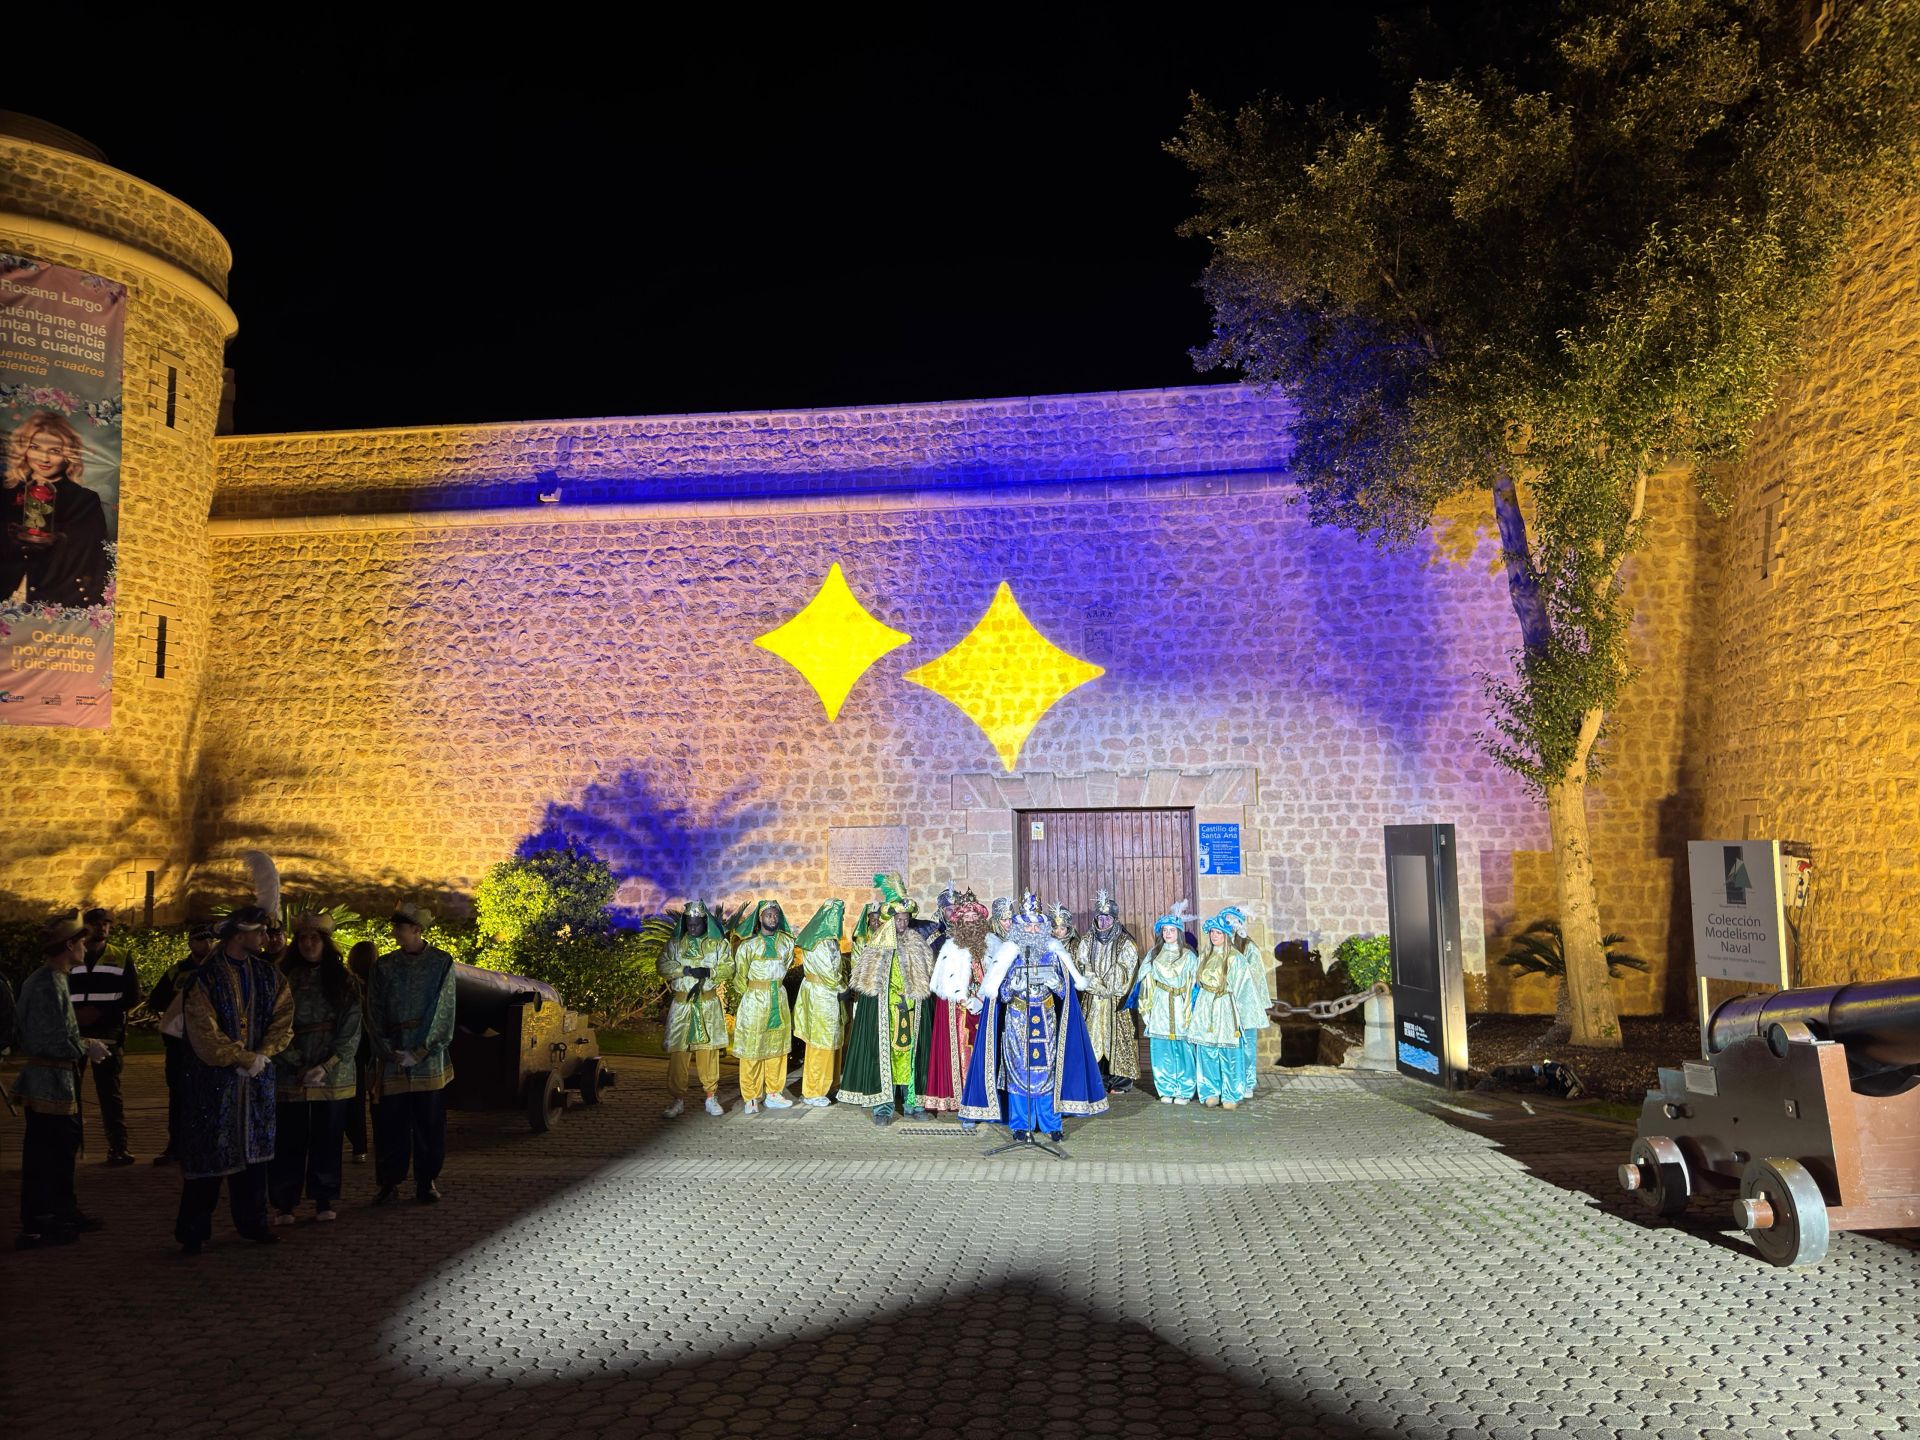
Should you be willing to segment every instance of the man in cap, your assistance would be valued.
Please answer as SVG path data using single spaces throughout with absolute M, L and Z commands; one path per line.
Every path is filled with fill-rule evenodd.
M 142 998 L 136 969 L 123 950 L 108 944 L 114 926 L 109 911 L 93 907 L 82 917 L 87 935 L 84 955 L 67 977 L 70 996 L 82 1037 L 102 1040 L 108 1054 L 91 1065 L 101 1121 L 108 1148 L 106 1164 L 117 1166 L 131 1165 L 122 1084 L 127 1015 Z
M 156 1166 L 176 1163 L 179 1155 L 178 1144 L 182 1129 L 183 1078 L 189 1050 L 184 1031 L 183 998 L 186 982 L 211 952 L 215 943 L 215 928 L 211 922 L 196 922 L 188 928 L 188 955 L 164 972 L 145 1002 L 149 1012 L 160 1017 L 160 1031 L 164 1054 L 164 1075 L 168 1093 L 168 1131 L 165 1149 L 152 1160 Z
M 411 1170 L 419 1202 L 432 1203 L 441 1198 L 436 1182 L 445 1160 L 445 1088 L 454 1076 L 449 1053 L 457 1016 L 453 957 L 424 939 L 434 917 L 424 906 L 410 903 L 398 905 L 390 917 L 397 948 L 380 955 L 372 967 L 366 1000 L 366 1029 L 375 1060 L 379 1101 L 373 1122 L 378 1206 L 391 1201 Z
M 689 1088 L 689 1070 L 696 1067 L 705 1095 L 705 1110 L 716 1117 L 727 1113 L 718 1098 L 720 1057 L 728 1042 L 726 1018 L 718 987 L 732 978 L 732 952 L 721 927 L 701 901 L 689 901 L 679 920 L 679 932 L 657 966 L 658 975 L 669 984 L 672 996 L 667 1023 L 666 1045 L 670 1102 L 663 1115 L 672 1119 L 683 1113 Z
M 23 1067 L 11 1091 L 25 1108 L 22 1153 L 19 1248 L 73 1242 L 81 1232 L 101 1229 L 101 1222 L 78 1211 L 74 1182 L 74 1161 L 81 1144 L 77 1068 L 82 1061 L 103 1059 L 108 1048 L 101 1039 L 81 1037 L 68 996 L 67 975 L 84 954 L 87 930 L 78 919 L 70 915 L 50 923 L 42 939 L 42 965 L 24 980 L 16 1004 L 14 1031 L 15 1051 Z
M 217 928 L 218 946 L 185 982 L 182 1018 L 191 1054 L 184 1072 L 183 1133 L 179 1138 L 183 1187 L 175 1234 L 185 1253 L 196 1256 L 211 1237 L 212 1215 L 225 1179 L 235 1228 L 246 1239 L 260 1243 L 276 1242 L 267 1215 L 267 1172 L 275 1150 L 276 1088 L 270 1060 L 292 1039 L 293 998 L 277 968 L 261 954 L 269 915 L 257 904 L 235 909 Z

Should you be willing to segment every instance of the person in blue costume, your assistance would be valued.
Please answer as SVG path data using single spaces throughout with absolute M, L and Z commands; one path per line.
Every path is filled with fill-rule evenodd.
M 257 1243 L 277 1243 L 268 1221 L 268 1171 L 275 1152 L 277 1107 L 272 1058 L 291 1043 L 294 1019 L 293 995 L 281 973 L 263 954 L 269 913 L 258 905 L 236 908 L 219 926 L 220 945 L 194 973 L 184 993 L 182 1012 L 190 1052 L 183 1107 L 186 1131 L 180 1157 L 184 1186 L 174 1234 L 186 1255 L 198 1255 L 211 1236 L 212 1216 L 224 1180 L 235 1227 L 244 1238 Z
M 980 1006 L 981 1019 L 962 1094 L 960 1113 L 963 1122 L 1004 1122 L 1020 1141 L 1040 1132 L 1056 1142 L 1064 1137 L 1064 1117 L 1104 1114 L 1109 1103 L 1075 994 L 1085 984 L 1064 944 L 1051 936 L 1049 919 L 1031 891 L 1011 920 L 1007 939 L 998 945 L 974 1003 Z

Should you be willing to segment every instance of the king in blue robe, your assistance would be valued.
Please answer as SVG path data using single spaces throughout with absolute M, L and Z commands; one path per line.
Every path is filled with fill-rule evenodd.
M 1039 1131 L 1055 1141 L 1064 1137 L 1064 1117 L 1100 1115 L 1109 1104 L 1074 991 L 1085 986 L 1064 945 L 1049 934 L 1050 927 L 1037 897 L 1028 892 L 1006 938 L 996 948 L 978 995 L 981 1018 L 961 1097 L 960 1114 L 963 1122 L 1003 1122 L 1021 1139 Z

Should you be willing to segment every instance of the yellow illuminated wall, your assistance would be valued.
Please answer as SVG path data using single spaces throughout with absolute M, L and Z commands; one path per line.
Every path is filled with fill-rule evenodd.
M 203 742 L 201 702 L 216 625 L 209 588 L 207 515 L 214 491 L 213 440 L 222 384 L 223 348 L 236 323 L 223 298 L 230 258 L 225 242 L 208 222 L 179 201 L 97 159 L 0 133 L 0 247 L 123 281 L 130 289 L 124 353 L 124 416 L 113 718 L 108 731 L 0 726 L 0 776 L 4 776 L 5 820 L 0 826 L 0 910 L 31 914 L 97 900 L 129 914 L 144 913 L 146 873 L 153 871 L 160 915 L 166 916 L 189 880 L 202 798 L 217 786 Z M 156 680 L 147 661 L 156 613 L 170 617 L 167 676 Z M 157 401 L 169 365 L 177 371 L 176 424 L 169 429 Z

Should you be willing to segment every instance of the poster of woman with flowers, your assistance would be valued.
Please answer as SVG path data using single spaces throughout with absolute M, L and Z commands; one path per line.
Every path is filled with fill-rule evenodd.
M 0 723 L 105 728 L 110 722 L 122 434 L 122 357 L 126 304 L 126 287 L 85 272 L 16 255 L 0 255 L 0 431 L 4 432 L 5 456 L 0 465 Z

